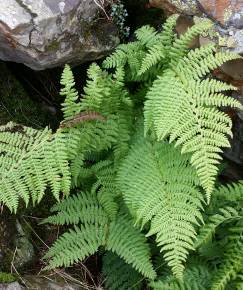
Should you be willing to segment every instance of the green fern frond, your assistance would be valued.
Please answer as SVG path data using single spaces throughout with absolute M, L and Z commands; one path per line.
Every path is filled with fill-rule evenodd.
M 146 242 L 144 235 L 137 229 L 133 225 L 130 217 L 120 214 L 111 220 L 103 208 L 99 203 L 95 193 L 85 193 L 81 192 L 76 196 L 72 196 L 53 207 L 52 211 L 58 211 L 57 214 L 46 219 L 44 223 L 50 222 L 56 224 L 74 224 L 74 230 L 70 230 L 62 235 L 52 246 L 44 257 L 45 260 L 50 260 L 47 269 L 63 266 L 69 266 L 78 261 L 81 261 L 88 256 L 95 253 L 100 246 L 119 255 L 123 259 L 146 277 L 154 279 L 156 275 L 150 260 L 150 250 Z
M 23 199 L 27 206 L 31 197 L 34 204 L 41 201 L 47 187 L 50 187 L 52 193 L 57 200 L 61 191 L 68 195 L 70 188 L 70 176 L 67 156 L 65 139 L 62 134 L 52 135 L 50 130 L 46 129 L 42 130 L 37 130 L 19 125 L 10 122 L 6 125 L 0 127 L 0 161 L 1 165 L 0 174 L 0 201 L 4 204 L 12 211 L 16 212 L 20 198 Z
M 118 190 L 115 182 L 116 172 L 111 161 L 110 160 L 107 160 L 99 162 L 97 164 L 92 167 L 92 169 L 94 172 L 97 179 L 96 183 L 93 185 L 92 190 L 95 193 L 97 193 L 97 197 L 99 202 L 111 220 L 114 219 L 118 211 L 118 205 L 116 201 L 116 199 L 118 195 Z
M 124 196 L 124 198 L 131 212 L 135 215 L 137 222 L 141 221 L 144 226 L 149 220 L 151 223 L 148 235 L 156 234 L 156 240 L 164 254 L 165 259 L 175 275 L 181 277 L 189 250 L 194 250 L 193 245 L 196 234 L 194 227 L 202 218 L 200 211 L 203 198 L 195 185 L 199 183 L 198 182 L 196 175 L 192 168 L 189 166 L 185 156 L 182 157 L 178 151 L 168 144 L 164 143 L 153 145 L 147 142 L 142 141 L 135 144 L 125 160 L 118 173 L 118 184 Z
M 62 110 L 64 114 L 64 119 L 67 120 L 80 112 L 80 107 L 78 103 L 77 104 L 78 98 L 79 98 L 78 93 L 75 88 L 75 83 L 73 74 L 71 69 L 69 65 L 65 65 L 61 78 L 61 82 L 60 82 L 63 87 L 60 92 L 60 95 L 64 96 L 65 100 L 63 104 L 62 105 Z
M 137 271 L 141 273 L 146 277 L 153 279 L 157 276 L 153 268 L 152 264 L 150 260 L 150 253 L 145 237 L 141 234 L 139 230 L 134 227 L 131 219 L 123 215 L 119 215 L 115 221 L 111 222 L 106 246 L 107 250 L 111 251 L 124 259 L 127 263 L 132 265 Z
M 154 66 L 160 62 L 166 57 L 165 52 L 162 44 L 161 43 L 157 44 L 157 43 L 155 44 L 149 48 L 148 52 L 142 61 L 142 63 L 140 68 L 138 71 L 138 75 L 142 75 Z
M 148 25 L 145 25 L 138 29 L 137 29 L 135 33 L 136 37 L 141 44 L 145 46 L 149 47 L 158 41 L 159 37 L 159 35 L 157 31 L 153 27 Z
M 143 278 L 143 276 L 139 273 L 132 267 L 124 262 L 124 260 L 120 258 L 116 255 L 110 252 L 106 253 L 103 258 L 103 263 L 102 272 L 105 277 L 105 282 L 104 282 L 106 289 L 111 290 L 129 290 L 127 289 L 136 290 L 140 290 L 142 286 Z
M 243 181 L 238 181 L 240 182 L 224 185 L 223 187 L 223 185 L 216 189 L 215 194 L 214 192 L 215 199 L 220 200 L 224 200 L 232 202 L 238 202 L 243 200 Z
M 163 29 L 160 35 L 160 39 L 161 43 L 165 46 L 167 53 L 171 48 L 171 47 L 175 40 L 176 36 L 176 34 L 174 30 L 176 26 L 176 22 L 177 22 L 179 15 L 177 14 L 175 14 L 167 18 L 166 22 L 163 25 Z
M 195 25 L 194 25 L 178 38 L 174 41 L 172 46 L 170 50 L 170 58 L 172 59 L 172 63 L 176 63 L 177 60 L 180 59 L 185 56 L 185 55 L 188 51 L 188 48 L 191 41 L 195 39 L 196 36 L 200 35 L 205 31 L 210 30 L 208 29 L 212 27 L 212 22 L 208 20 L 204 20 L 199 23 Z
M 197 236 L 197 240 L 195 244 L 195 247 L 199 247 L 203 244 L 205 244 L 212 239 L 213 236 L 217 227 L 223 223 L 230 221 L 236 220 L 242 218 L 242 217 L 238 211 L 231 207 L 224 207 L 226 208 L 221 208 L 219 209 L 217 214 L 210 216 L 208 222 L 200 228 L 199 235 Z
M 231 279 L 235 279 L 237 277 L 237 273 L 241 271 L 242 271 L 243 259 L 243 226 L 242 228 L 243 223 L 239 222 L 238 226 L 234 228 L 232 228 L 232 233 L 229 237 L 230 241 L 226 247 L 224 255 L 224 258 L 217 271 L 213 280 L 212 286 L 211 290 L 224 290 L 227 284 Z
M 44 269 L 51 269 L 56 268 L 62 266 L 68 267 L 75 263 L 83 260 L 97 251 L 99 247 L 105 243 L 106 233 L 103 228 L 104 228 L 105 224 L 103 226 L 95 224 L 85 224 L 78 227 L 76 226 L 72 229 L 65 233 L 60 237 L 58 239 L 48 251 L 44 258 L 46 260 L 48 260 L 48 266 Z
M 89 79 L 88 79 L 85 88 L 84 86 L 84 91 L 85 95 L 83 96 L 82 101 L 80 104 L 80 107 L 81 111 L 93 111 L 100 112 L 100 109 L 103 101 L 111 96 L 110 80 L 110 76 L 104 71 L 96 64 L 92 64 L 89 68 L 87 74 Z
M 196 265 L 190 266 L 189 264 L 187 269 L 186 269 L 182 280 L 178 280 L 173 277 L 174 276 L 161 277 L 161 279 L 157 281 L 153 282 L 150 283 L 150 287 L 154 290 L 206 290 L 210 289 L 211 274 L 210 273 L 209 269 L 204 265 Z
M 108 222 L 106 213 L 101 206 L 99 206 L 98 200 L 94 194 L 83 192 L 81 192 L 76 195 L 71 196 L 54 206 L 51 210 L 51 212 L 57 212 L 56 214 L 45 219 L 42 223 L 50 223 L 58 225 L 63 225 L 78 224 L 81 222 L 85 224 L 90 223 L 94 223 L 98 225 L 100 223 Z
M 172 65 L 171 69 L 166 70 L 163 74 L 155 80 L 147 95 L 147 100 L 145 103 L 145 131 L 147 132 L 152 126 L 155 130 L 159 140 L 164 139 L 170 135 L 170 142 L 176 140 L 175 146 L 182 146 L 182 153 L 188 152 L 192 153 L 191 163 L 196 169 L 202 185 L 206 191 L 208 202 L 214 188 L 214 184 L 218 169 L 217 165 L 221 159 L 220 153 L 222 152 L 221 147 L 230 147 L 228 136 L 232 136 L 231 129 L 231 119 L 225 114 L 216 108 L 223 105 L 240 108 L 243 107 L 239 102 L 216 92 L 220 92 L 220 87 L 221 83 L 211 82 L 207 87 L 204 79 L 201 84 L 200 77 L 211 69 L 220 65 L 227 60 L 236 58 L 236 56 L 229 54 L 221 53 L 208 55 L 211 61 L 205 61 L 205 67 L 202 72 L 202 67 L 192 65 L 189 52 L 189 57 L 186 63 L 186 56 L 180 61 Z M 196 58 L 200 55 L 198 50 Z M 232 88 L 228 86 L 224 86 L 228 89 Z M 206 49 L 202 48 L 203 53 Z

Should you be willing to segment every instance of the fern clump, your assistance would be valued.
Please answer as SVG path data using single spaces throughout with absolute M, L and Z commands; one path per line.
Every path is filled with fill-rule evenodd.
M 178 39 L 172 31 L 176 24 L 177 16 L 172 16 L 164 26 L 163 32 L 157 33 L 153 28 L 146 26 L 140 29 L 136 33 L 138 40 L 127 46 L 121 45 L 114 54 L 103 63 L 105 67 L 128 67 L 129 78 L 136 81 L 149 80 L 152 84 L 147 91 L 144 109 L 145 123 L 145 133 L 149 130 L 155 131 L 158 140 L 163 140 L 169 137 L 169 141 L 180 147 L 182 153 L 191 153 L 191 163 L 196 169 L 202 185 L 206 191 L 208 202 L 214 187 L 215 180 L 218 171 L 217 166 L 221 159 L 222 147 L 230 147 L 228 138 L 232 136 L 231 130 L 232 122 L 228 115 L 219 110 L 219 107 L 226 106 L 242 109 L 242 105 L 238 101 L 224 95 L 223 92 L 237 89 L 231 85 L 209 78 L 208 73 L 228 61 L 240 58 L 238 54 L 217 52 L 214 44 L 188 51 L 188 46 L 192 39 L 210 27 L 210 22 L 204 21 L 194 26 Z
M 179 38 L 174 31 L 177 19 L 175 15 L 168 18 L 161 33 L 149 26 L 142 27 L 135 32 L 136 39 L 132 42 L 120 45 L 113 54 L 105 59 L 102 65 L 92 64 L 87 71 L 87 81 L 81 95 L 75 88 L 75 82 L 70 66 L 65 66 L 61 80 L 61 95 L 65 98 L 62 105 L 64 119 L 55 133 L 47 129 L 39 131 L 10 123 L 0 128 L 1 167 L 0 172 L 0 201 L 16 212 L 20 197 L 28 204 L 30 198 L 35 203 L 40 201 L 48 187 L 58 200 L 60 192 L 64 194 L 62 201 L 53 206 L 51 215 L 42 222 L 62 226 L 66 231 L 55 241 L 44 257 L 48 269 L 64 266 L 68 267 L 100 251 L 103 255 L 102 273 L 107 289 L 141 289 L 146 282 L 153 289 L 242 289 L 242 216 L 243 182 L 215 187 L 223 147 L 228 147 L 232 123 L 230 117 L 220 109 L 223 105 L 236 109 L 242 108 L 240 103 L 225 93 L 236 89 L 232 86 L 212 78 L 210 72 L 227 61 L 239 58 L 236 54 L 220 52 L 212 45 L 189 50 L 187 45 L 211 25 L 207 20 L 195 25 Z

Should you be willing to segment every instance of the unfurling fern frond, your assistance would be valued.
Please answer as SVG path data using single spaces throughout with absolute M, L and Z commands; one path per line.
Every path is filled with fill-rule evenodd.
M 70 188 L 70 175 L 68 163 L 68 158 L 66 152 L 66 145 L 64 136 L 59 132 L 54 136 L 49 129 L 37 130 L 19 125 L 10 122 L 6 125 L 0 127 L 0 162 L 1 166 L 0 173 L 0 201 L 4 204 L 12 211 L 16 212 L 19 203 L 19 199 L 23 199 L 27 206 L 31 198 L 34 204 L 41 200 L 47 187 L 49 187 L 57 200 L 61 191 L 68 195 Z
M 109 252 L 103 256 L 103 265 L 102 272 L 104 276 L 105 280 L 104 284 L 105 284 L 106 289 L 111 290 L 129 290 L 127 289 L 136 290 L 140 290 L 142 285 L 143 280 L 143 276 L 139 273 L 132 267 L 124 262 L 124 260 L 120 258 L 116 255 L 110 252 Z
M 237 225 L 231 228 L 231 233 L 229 237 L 229 242 L 226 246 L 224 253 L 224 258 L 217 271 L 214 277 L 212 284 L 212 290 L 224 290 L 227 284 L 231 279 L 235 279 L 238 273 L 242 272 L 243 262 L 243 224 L 240 220 Z
M 118 173 L 118 184 L 123 194 L 125 201 L 136 220 L 144 225 L 148 222 L 151 222 L 148 236 L 155 234 L 157 243 L 163 253 L 165 259 L 175 275 L 180 278 L 184 269 L 184 263 L 187 258 L 189 250 L 194 250 L 193 245 L 196 234 L 194 226 L 203 220 L 200 211 L 202 207 L 203 198 L 197 187 L 198 180 L 194 171 L 188 163 L 187 156 L 181 156 L 179 152 L 167 143 L 157 144 L 153 145 L 146 141 L 142 141 L 134 145 L 120 169 Z

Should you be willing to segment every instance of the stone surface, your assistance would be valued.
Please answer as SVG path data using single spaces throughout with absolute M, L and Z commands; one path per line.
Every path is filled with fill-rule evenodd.
M 243 2 L 242 0 L 238 1 L 233 0 L 198 0 L 203 11 L 210 17 L 224 26 L 228 26 L 232 25 L 237 28 L 243 28 Z
M 24 0 L 2 0 L 0 7 L 0 58 L 4 60 L 23 63 L 36 70 L 44 69 L 62 65 L 66 63 L 77 64 L 82 62 L 99 58 L 111 51 L 117 45 L 119 41 L 116 27 L 104 17 L 98 17 L 99 8 L 93 0 Z
M 7 212 L 0 213 L 0 271 L 4 271 L 9 272 L 12 267 L 18 271 L 24 267 L 32 263 L 35 257 L 34 250 L 33 246 L 29 240 L 28 234 L 26 231 L 15 217 Z
M 25 283 L 26 288 L 23 289 L 29 289 L 44 290 L 42 289 L 49 290 L 84 290 L 84 288 L 80 285 L 68 279 L 62 278 L 60 274 L 59 276 L 58 274 L 56 275 L 43 276 L 33 275 L 27 275 L 23 277 L 23 279 Z
M 181 13 L 198 18 L 198 17 L 203 18 L 207 17 L 213 21 L 215 25 L 212 29 L 212 35 L 209 37 L 212 41 L 217 43 L 221 49 L 239 53 L 243 53 L 243 0 L 188 0 L 150 0 L 150 6 L 157 7 L 163 9 L 169 13 Z M 204 43 L 206 39 L 202 38 L 202 42 Z
M 196 0 L 187 0 L 189 1 L 181 0 L 149 0 L 151 6 L 153 7 L 160 8 L 164 10 L 170 14 L 177 13 L 184 13 L 188 15 L 195 15 L 199 13 L 200 13 L 200 11 L 198 7 L 197 2 Z
M 23 287 L 17 282 L 12 282 L 14 283 L 4 284 L 0 284 L 0 290 L 22 290 L 25 288 Z

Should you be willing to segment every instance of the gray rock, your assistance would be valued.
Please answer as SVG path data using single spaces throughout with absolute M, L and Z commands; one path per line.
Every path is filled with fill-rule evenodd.
M 16 225 L 17 233 L 15 241 L 15 251 L 13 259 L 13 263 L 16 269 L 20 269 L 22 268 L 33 261 L 35 257 L 34 248 L 32 244 L 29 240 L 28 234 L 26 232 L 21 225 L 17 219 L 16 221 Z
M 25 288 L 23 287 L 17 282 L 12 282 L 14 283 L 4 284 L 0 284 L 0 290 L 22 290 Z
M 32 263 L 35 258 L 34 248 L 32 244 L 29 239 L 29 233 L 22 226 L 19 221 L 12 216 L 7 213 L 0 215 L 0 271 L 4 271 L 9 272 L 12 267 L 13 267 L 18 271 L 24 267 Z
M 22 63 L 36 70 L 40 70 L 57 66 L 61 66 L 66 63 L 76 64 L 102 57 L 112 50 L 119 43 L 118 33 L 116 27 L 104 17 L 99 17 L 99 8 L 93 0 L 2 0 L 0 7 L 0 57 L 2 60 L 11 61 Z
M 29 275 L 23 276 L 23 280 L 25 284 L 26 288 L 23 289 L 50 290 L 81 290 L 88 289 L 88 287 L 85 287 L 85 288 L 81 286 L 81 283 L 75 283 L 74 281 L 70 280 L 71 277 L 62 278 L 62 275 L 57 275 L 59 274 L 53 275 L 54 274 L 48 276 Z M 85 285 L 85 282 L 83 282 L 82 285 Z

